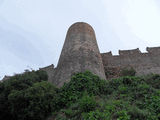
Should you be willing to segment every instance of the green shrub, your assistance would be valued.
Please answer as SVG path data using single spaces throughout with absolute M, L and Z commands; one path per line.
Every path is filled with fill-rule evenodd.
M 60 111 L 63 112 L 67 118 L 70 118 L 74 116 L 74 111 L 71 109 L 65 109 Z
M 66 107 L 64 106 L 69 106 L 69 105 L 78 101 L 78 99 L 82 97 L 84 92 L 86 91 L 90 96 L 96 95 L 100 95 L 106 93 L 107 93 L 107 81 L 103 80 L 102 80 L 97 76 L 88 71 L 87 71 L 83 73 L 80 73 L 76 74 L 72 77 L 70 82 L 65 84 L 64 85 L 59 91 L 58 98 L 59 103 L 58 104 L 59 108 Z
M 30 116 L 33 115 L 33 112 L 36 108 L 37 110 L 42 107 L 38 104 L 41 99 L 42 101 L 42 98 L 41 98 L 44 94 L 45 92 L 46 102 L 48 99 L 48 102 L 44 103 L 47 107 L 47 103 L 51 100 L 45 89 L 52 91 L 51 87 L 47 88 L 45 88 L 48 83 L 44 84 L 45 83 L 41 81 L 47 81 L 48 77 L 45 71 L 28 71 L 23 74 L 16 75 L 7 80 L 4 81 L 0 83 L 0 119 L 11 120 L 16 120 L 21 119 L 21 120 L 25 119 L 26 116 Z M 44 116 L 50 112 L 48 111 L 45 112 L 39 116 Z M 29 98 L 26 97 L 27 92 L 30 96 Z M 33 119 L 32 117 L 31 120 L 34 119 L 36 119 L 36 114 Z M 29 109 L 27 110 L 26 108 L 29 108 L 30 106 L 30 111 Z M 50 93 L 54 94 L 54 92 L 49 93 L 52 94 Z M 34 104 L 37 103 L 37 105 Z M 41 111 L 43 111 L 42 108 Z M 39 89 L 38 87 L 39 85 Z M 30 89 L 30 93 L 29 91 Z M 36 93 L 37 91 L 37 95 Z
M 9 94 L 8 99 L 9 102 L 11 106 L 11 114 L 14 115 L 15 119 L 19 119 L 24 120 L 28 119 L 33 120 L 44 120 L 47 116 L 51 114 L 52 111 L 55 111 L 55 107 L 54 107 L 56 103 L 55 103 L 54 99 L 56 94 L 56 90 L 54 86 L 51 84 L 45 81 L 37 83 L 36 83 L 31 87 L 25 90 L 21 91 L 13 91 Z
M 42 71 L 34 71 L 30 72 L 28 71 L 23 74 L 11 77 L 10 79 L 0 83 L 0 119 L 11 120 L 24 120 L 28 119 L 33 120 L 44 120 L 50 116 L 53 116 L 53 119 L 58 120 L 82 120 L 80 119 L 89 120 L 152 120 L 160 120 L 160 89 L 159 85 L 160 81 L 160 75 L 151 75 L 139 77 L 131 76 L 126 76 L 111 80 L 102 80 L 97 76 L 88 71 L 82 73 L 74 74 L 70 81 L 60 88 L 56 88 L 51 84 L 46 81 L 47 79 L 46 73 Z
M 117 120 L 130 120 L 130 117 L 127 113 L 127 111 L 123 110 L 119 111 L 117 113 L 118 118 L 117 116 Z
M 84 113 L 82 114 L 82 118 L 85 120 L 110 120 L 107 114 L 101 111 L 97 110 L 95 111 L 91 111 L 88 113 Z
M 149 112 L 148 111 L 139 109 L 137 106 L 130 106 L 128 112 L 128 113 L 131 117 L 131 120 L 137 120 L 135 119 L 142 120 L 146 120 L 148 115 L 149 115 Z
M 121 94 L 126 93 L 128 92 L 128 88 L 126 86 L 122 85 L 121 84 L 118 88 L 118 89 Z
M 97 105 L 94 97 L 90 97 L 89 95 L 85 94 L 84 95 L 79 101 L 79 107 L 82 112 L 89 112 L 95 110 L 96 106 Z
M 158 95 L 154 95 L 150 96 L 148 99 L 147 98 L 145 102 L 146 102 L 145 106 L 147 106 L 145 107 L 153 113 L 155 113 L 155 114 L 159 120 L 160 118 L 160 94 Z
M 156 74 L 152 74 L 148 75 L 143 78 L 146 83 L 152 86 L 152 87 L 156 89 L 160 89 L 160 75 Z

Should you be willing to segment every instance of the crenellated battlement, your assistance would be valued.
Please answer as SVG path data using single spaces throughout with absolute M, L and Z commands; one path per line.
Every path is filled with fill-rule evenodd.
M 119 55 L 112 55 L 112 52 L 103 53 L 101 54 L 103 62 L 104 68 L 105 68 L 105 72 L 112 71 L 112 73 L 117 70 L 116 75 L 121 70 L 125 68 L 130 67 L 134 68 L 137 72 L 137 75 L 142 75 L 146 74 L 155 73 L 160 74 L 160 47 L 147 47 L 146 50 L 148 52 L 143 53 L 138 49 L 140 48 L 129 50 L 119 50 Z
M 141 50 L 140 52 L 139 48 L 131 50 L 119 50 L 119 55 L 121 56 L 125 56 L 130 55 L 128 56 L 133 55 L 137 55 L 141 54 Z
M 160 47 L 148 47 L 145 49 L 149 52 L 148 53 L 155 55 L 156 54 L 160 54 Z
M 111 51 L 110 52 L 102 53 L 101 54 L 101 55 L 109 57 L 115 57 L 113 56 L 118 57 L 118 56 L 121 57 L 121 56 L 126 57 L 138 56 L 151 55 L 155 55 L 160 54 L 160 47 L 147 47 L 146 50 L 147 52 L 142 53 L 139 48 L 130 50 L 119 50 L 119 55 L 113 55 Z

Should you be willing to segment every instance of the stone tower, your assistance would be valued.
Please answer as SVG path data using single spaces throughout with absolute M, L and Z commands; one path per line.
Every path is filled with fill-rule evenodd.
M 61 53 L 57 67 L 55 70 L 54 76 L 53 83 L 59 87 L 61 87 L 64 83 L 69 81 L 71 77 L 72 74 L 79 72 L 83 72 L 87 70 L 88 70 L 97 75 L 103 79 L 106 79 L 104 71 L 104 66 L 103 68 L 102 60 L 97 43 L 95 33 L 93 29 L 89 24 L 81 22 L 80 22 L 73 24 L 69 29 L 67 33 L 67 34 L 63 48 Z

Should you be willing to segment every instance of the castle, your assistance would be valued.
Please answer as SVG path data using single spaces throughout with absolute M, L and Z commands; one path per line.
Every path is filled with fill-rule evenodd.
M 132 68 L 136 71 L 136 75 L 144 75 L 153 73 L 156 74 L 160 74 L 160 47 L 147 47 L 147 52 L 145 53 L 141 53 L 141 51 L 137 48 L 138 49 L 128 50 L 119 50 L 119 55 L 114 55 L 113 56 L 111 52 L 105 53 L 100 53 L 99 50 L 96 39 L 95 33 L 93 29 L 89 24 L 83 22 L 79 22 L 74 24 L 69 28 L 66 37 L 60 57 L 58 63 L 57 67 L 55 68 L 53 64 L 49 66 L 39 69 L 46 71 L 48 75 L 48 81 L 54 84 L 58 87 L 62 87 L 64 83 L 69 81 L 72 75 L 78 72 L 83 72 L 87 70 L 88 70 L 97 75 L 101 78 L 104 79 L 108 79 L 115 78 L 120 76 L 121 71 L 127 68 Z M 3 80 L 7 79 L 10 77 L 5 76 Z
M 104 67 L 102 62 L 102 58 L 100 54 L 96 39 L 95 33 L 93 29 L 89 24 L 81 22 L 79 22 L 74 24 L 69 28 L 69 29 L 67 33 L 64 45 L 59 59 L 58 64 L 56 68 L 53 67 L 53 65 L 45 68 L 42 68 L 42 70 L 44 70 L 48 73 L 49 79 L 49 81 L 59 87 L 63 86 L 64 83 L 69 81 L 72 75 L 78 72 L 83 72 L 87 70 L 88 70 L 95 74 L 99 76 L 103 79 L 107 79 L 106 78 L 104 70 Z
M 105 53 L 100 53 L 99 50 L 96 39 L 95 33 L 93 29 L 89 24 L 81 22 L 80 22 L 73 24 L 69 29 L 67 33 L 65 41 L 59 60 L 58 64 L 56 68 L 54 68 L 54 64 L 41 69 L 47 72 L 49 78 L 49 82 L 51 82 L 56 85 L 56 86 L 61 87 L 64 83 L 69 81 L 71 76 L 75 73 L 79 72 L 83 72 L 87 70 L 89 70 L 103 79 L 115 78 L 120 76 L 120 72 L 124 69 L 128 68 L 132 68 L 136 71 L 136 75 L 144 75 L 152 73 L 155 73 L 160 74 L 160 47 L 151 48 L 147 47 L 148 52 L 144 53 L 140 53 L 142 52 L 137 48 L 138 49 L 128 50 L 119 50 L 119 55 L 117 55 L 113 56 L 111 52 Z

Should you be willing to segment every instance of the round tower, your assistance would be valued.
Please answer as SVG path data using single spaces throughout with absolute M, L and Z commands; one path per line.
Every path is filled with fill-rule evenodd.
M 64 83 L 69 81 L 71 77 L 74 73 L 81 72 L 88 70 L 97 75 L 101 78 L 104 79 L 106 79 L 104 71 L 104 69 L 101 56 L 99 50 L 96 39 L 95 33 L 93 29 L 89 24 L 81 22 L 79 22 L 74 24 L 69 28 L 69 29 L 67 33 L 65 41 L 59 60 L 54 76 L 53 83 L 59 87 L 63 86 Z

